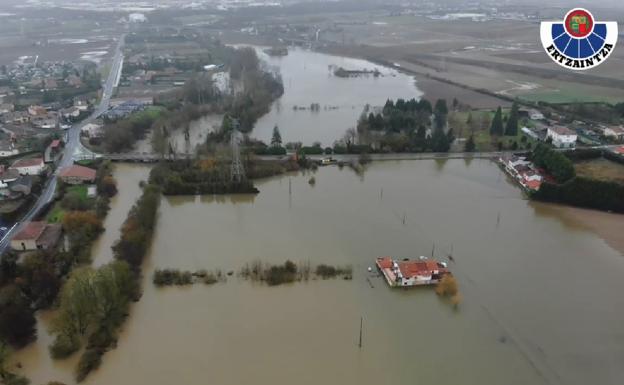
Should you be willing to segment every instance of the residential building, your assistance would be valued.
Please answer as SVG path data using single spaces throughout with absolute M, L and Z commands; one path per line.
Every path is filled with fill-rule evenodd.
M 60 114 L 62 118 L 70 120 L 75 119 L 79 117 L 81 113 L 80 109 L 76 107 L 68 107 L 70 108 L 63 109 L 59 111 Z
M 544 120 L 545 118 L 543 114 L 540 111 L 533 109 L 529 111 L 529 118 L 532 120 Z
M 55 162 L 59 158 L 62 153 L 63 145 L 62 141 L 58 139 L 52 141 L 46 149 L 44 153 L 44 163 L 50 163 Z
M 96 176 L 96 170 L 86 167 L 78 165 L 73 165 L 63 168 L 59 175 L 60 179 L 65 183 L 75 185 L 75 184 L 94 183 Z
M 532 138 L 539 141 L 540 137 L 537 132 L 528 127 L 522 127 L 521 130 L 523 133 Z
M 47 115 L 47 110 L 42 106 L 32 105 L 28 107 L 28 113 L 32 116 L 43 116 Z
M 27 158 L 23 159 L 19 159 L 12 164 L 11 168 L 17 170 L 20 175 L 38 175 L 42 173 L 45 168 L 45 166 L 43 158 Z
M 624 127 L 620 126 L 612 126 L 610 127 L 605 127 L 603 131 L 604 136 L 612 138 L 616 140 L 624 140 Z
M 87 99 L 85 98 L 80 97 L 76 97 L 75 99 L 74 97 L 74 102 L 73 106 L 77 108 L 81 111 L 87 111 L 89 108 L 89 103 Z
M 22 124 L 30 122 L 31 116 L 27 111 L 15 111 L 9 112 L 1 115 L 0 120 L 2 123 L 9 124 Z
M 37 117 L 31 119 L 31 123 L 34 127 L 42 129 L 53 129 L 58 127 L 58 116 L 54 113 L 50 112 L 43 116 Z
M 0 158 L 10 157 L 19 154 L 19 150 L 14 145 L 13 141 L 0 141 Z
M 0 165 L 0 189 L 5 189 L 9 187 L 10 183 L 16 181 L 19 177 L 20 176 L 18 171 L 14 169 L 5 169 L 3 165 Z
M 56 246 L 61 236 L 62 230 L 62 224 L 49 224 L 45 222 L 28 222 L 13 238 L 11 241 L 11 246 L 13 250 L 19 251 L 48 250 Z
M 83 136 L 87 136 L 89 138 L 97 138 L 102 137 L 104 133 L 103 130 L 103 126 L 99 124 L 91 123 L 89 123 L 82 127 L 81 132 Z
M 450 274 L 446 264 L 438 261 L 421 256 L 418 260 L 395 260 L 390 257 L 381 257 L 376 259 L 376 264 L 385 277 L 389 285 L 393 287 L 403 287 L 425 285 L 430 285 L 438 283 L 444 275 Z
M 574 148 L 576 144 L 578 138 L 577 133 L 564 126 L 552 126 L 548 128 L 547 137 L 552 139 L 552 145 L 557 148 Z

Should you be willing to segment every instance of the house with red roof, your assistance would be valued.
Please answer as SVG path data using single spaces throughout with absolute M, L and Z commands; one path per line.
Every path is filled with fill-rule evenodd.
M 96 170 L 86 167 L 78 165 L 72 165 L 62 169 L 59 175 L 60 179 L 65 183 L 74 185 L 78 184 L 93 183 L 96 177 Z
M 63 147 L 63 142 L 59 139 L 54 139 L 46 149 L 44 153 L 44 163 L 50 163 L 55 162 L 59 158 L 62 153 Z
M 419 259 L 413 260 L 407 259 L 399 260 L 395 260 L 390 257 L 381 257 L 376 259 L 376 265 L 381 271 L 389 285 L 393 287 L 403 287 L 427 285 L 431 285 L 439 283 L 443 276 L 451 273 L 447 267 L 446 263 L 438 261 L 421 256 Z
M 11 249 L 18 251 L 47 250 L 54 248 L 57 244 L 61 236 L 62 230 L 62 224 L 50 224 L 40 221 L 27 222 L 24 227 L 11 239 Z

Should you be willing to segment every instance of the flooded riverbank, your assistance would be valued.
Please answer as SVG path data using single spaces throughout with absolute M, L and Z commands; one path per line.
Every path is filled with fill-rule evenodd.
M 387 99 L 406 98 L 419 98 L 423 94 L 416 86 L 415 78 L 389 68 L 377 65 L 368 61 L 332 55 L 292 47 L 287 56 L 270 56 L 258 49 L 258 55 L 270 66 L 279 70 L 284 84 L 284 95 L 273 104 L 269 112 L 258 120 L 251 135 L 270 144 L 273 127 L 279 125 L 284 143 L 301 141 L 307 146 L 317 141 L 326 146 L 331 146 L 335 140 L 341 139 L 348 128 L 356 126 L 357 120 L 367 103 L 372 106 L 382 106 Z M 380 76 L 366 75 L 348 78 L 334 76 L 334 70 L 339 67 L 349 70 L 378 71 Z M 320 104 L 319 110 L 311 110 L 310 106 L 314 103 Z
M 105 355 L 102 366 L 84 384 L 195 383 L 206 380 L 221 384 L 298 382 L 314 384 L 328 380 L 350 384 L 409 383 L 418 382 L 476 384 L 618 384 L 623 373 L 619 364 L 624 357 L 617 339 L 624 319 L 623 300 L 611 294 L 624 290 L 624 258 L 591 230 L 569 222 L 548 205 L 536 205 L 524 199 L 519 191 L 491 161 L 446 160 L 373 162 L 361 177 L 346 168 L 326 167 L 318 170 L 314 187 L 308 184 L 309 175 L 290 175 L 259 181 L 259 195 L 163 198 L 154 241 L 144 267 L 143 298 L 133 306 L 116 349 Z M 150 282 L 155 268 L 235 270 L 256 259 L 274 263 L 290 260 L 354 266 L 353 281 L 319 280 L 275 287 L 256 284 L 233 277 L 217 285 L 159 289 Z M 381 278 L 366 271 L 380 254 L 400 257 L 429 256 L 435 243 L 435 256 L 444 260 L 452 248 L 456 262 L 449 265 L 459 281 L 463 301 L 457 312 L 428 289 L 390 290 Z M 17 354 L 26 374 L 37 384 L 53 380 L 74 383 L 66 363 L 54 364 L 40 350 L 39 355 Z M 115 204 L 129 200 L 128 191 L 148 172 L 144 165 L 116 169 L 121 192 Z M 364 317 L 363 348 L 357 348 L 360 317 Z M 111 253 L 97 246 L 95 259 L 105 261 L 99 253 Z

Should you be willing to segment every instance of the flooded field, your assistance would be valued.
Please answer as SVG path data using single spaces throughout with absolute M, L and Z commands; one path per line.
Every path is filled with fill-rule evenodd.
M 194 383 L 239 384 L 249 382 L 264 384 L 319 383 L 384 384 L 619 384 L 623 375 L 621 328 L 624 318 L 624 299 L 612 294 L 624 291 L 624 258 L 574 216 L 564 214 L 561 207 L 529 203 L 492 162 L 486 161 L 424 161 L 374 162 L 361 177 L 347 168 L 327 167 L 316 172 L 316 186 L 308 185 L 309 175 L 296 174 L 259 181 L 260 195 L 163 198 L 153 246 L 144 266 L 143 299 L 134 305 L 116 349 L 106 354 L 101 368 L 86 379 L 85 384 L 153 384 Z M 150 279 L 155 268 L 236 270 L 254 259 L 278 263 L 287 260 L 354 266 L 353 281 L 323 280 L 269 287 L 229 277 L 227 282 L 209 286 L 156 289 Z M 431 254 L 435 243 L 434 254 L 443 261 L 452 249 L 456 262 L 449 265 L 459 282 L 463 300 L 457 311 L 428 288 L 392 291 L 378 275 L 366 272 L 378 255 L 409 257 Z M 35 385 L 55 379 L 72 384 L 71 362 L 52 363 L 47 354 L 45 328 L 41 326 L 39 341 L 16 356 Z M 144 166 L 117 166 L 120 194 L 114 201 L 106 226 L 122 223 L 129 203 L 137 197 L 137 183 L 150 171 Z M 109 237 L 117 232 L 111 227 L 94 249 L 96 264 L 110 259 Z M 360 317 L 364 319 L 362 349 L 357 348 Z M 614 223 L 624 224 L 624 217 L 609 217 Z
M 382 106 L 388 98 L 418 98 L 423 94 L 416 86 L 414 78 L 391 69 L 374 64 L 366 61 L 319 53 L 293 47 L 286 57 L 270 57 L 258 49 L 259 56 L 272 67 L 279 69 L 284 83 L 284 95 L 273 104 L 269 113 L 260 118 L 255 127 L 252 135 L 268 143 L 275 125 L 279 125 L 284 143 L 298 141 L 308 145 L 319 140 L 324 146 L 331 146 L 335 140 L 342 138 L 348 128 L 355 127 L 357 120 L 366 104 L 373 106 Z M 351 70 L 378 70 L 381 76 L 366 75 L 349 78 L 334 77 L 333 70 L 336 66 Z M 318 103 L 320 107 L 319 111 L 310 111 L 311 103 Z

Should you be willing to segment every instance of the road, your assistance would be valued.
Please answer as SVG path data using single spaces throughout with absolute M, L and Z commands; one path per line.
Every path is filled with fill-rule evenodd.
M 62 159 L 59 164 L 55 172 L 47 181 L 39 197 L 33 206 L 22 219 L 11 228 L 7 232 L 0 241 L 0 254 L 4 253 L 8 247 L 13 236 L 22 229 L 23 225 L 37 216 L 45 206 L 53 200 L 57 184 L 57 178 L 59 170 L 72 164 L 74 160 L 74 154 L 78 153 L 86 153 L 90 152 L 80 144 L 80 133 L 83 126 L 92 122 L 104 112 L 108 110 L 111 97 L 115 88 L 117 77 L 123 62 L 122 48 L 124 43 L 125 35 L 121 35 L 116 47 L 110 72 L 103 87 L 103 91 L 102 96 L 98 105 L 90 116 L 86 119 L 68 129 L 67 134 L 65 148 Z

